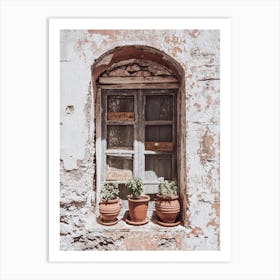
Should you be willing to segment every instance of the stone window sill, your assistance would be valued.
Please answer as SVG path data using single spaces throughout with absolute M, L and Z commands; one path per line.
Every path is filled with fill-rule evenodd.
M 130 225 L 125 222 L 125 215 L 119 219 L 117 224 L 110 226 L 106 226 L 99 223 L 98 222 L 95 215 L 94 215 L 88 219 L 87 229 L 88 233 L 87 239 L 88 244 L 92 244 L 86 250 L 162 250 L 189 250 L 188 247 L 192 229 L 187 228 L 180 224 L 173 227 L 165 227 L 157 224 L 153 216 L 149 218 L 149 222 L 145 225 L 137 226 Z
M 134 226 L 136 225 L 131 225 L 125 222 L 125 219 L 126 215 L 123 216 L 125 217 L 120 217 L 118 222 L 114 225 L 109 226 L 103 225 L 102 224 L 98 222 L 98 220 L 95 216 L 88 225 L 88 230 L 95 230 L 100 231 L 104 230 L 109 231 L 122 230 L 127 231 L 134 230 L 136 231 L 151 230 L 175 231 L 182 230 L 188 230 L 184 226 L 180 224 L 176 226 L 170 227 L 160 226 L 162 225 L 157 224 L 156 219 L 153 217 L 149 217 L 149 214 L 148 217 L 149 222 L 143 225 Z

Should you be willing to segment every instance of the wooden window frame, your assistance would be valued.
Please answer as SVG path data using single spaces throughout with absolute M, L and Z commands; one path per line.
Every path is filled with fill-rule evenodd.
M 137 132 L 138 125 L 137 127 L 138 119 L 138 112 L 136 104 L 136 93 L 123 93 L 117 94 L 104 92 L 104 94 L 101 89 L 101 103 L 102 113 L 101 117 L 102 137 L 102 165 L 103 169 L 101 172 L 101 184 L 107 181 L 105 177 L 106 169 L 106 163 L 107 155 L 119 156 L 124 158 L 128 156 L 132 157 L 133 161 L 133 172 L 134 176 L 138 176 L 136 167 L 135 163 L 135 159 L 138 160 L 138 154 L 139 154 L 137 145 L 135 145 L 134 140 L 137 135 L 135 135 L 138 131 Z M 117 95 L 128 96 L 133 96 L 134 106 L 133 104 L 134 110 L 134 121 L 116 121 L 112 122 L 107 120 L 107 96 L 115 96 Z M 107 125 L 133 125 L 133 146 L 132 150 L 123 150 L 115 149 L 117 150 L 107 149 Z M 120 184 L 125 184 L 125 181 L 112 181 Z
M 133 160 L 133 176 L 144 178 L 144 185 L 154 185 L 158 184 L 158 181 L 145 181 L 145 160 L 146 156 L 164 156 L 169 155 L 171 156 L 172 180 L 174 179 L 178 182 L 176 170 L 177 156 L 176 133 L 177 135 L 176 113 L 177 89 L 167 92 L 166 91 L 150 89 L 152 90 L 147 93 L 147 89 L 143 90 L 138 88 L 136 93 L 135 89 L 131 92 L 125 92 L 125 90 L 117 90 L 113 92 L 109 92 L 103 89 L 101 91 L 101 104 L 102 112 L 101 116 L 102 154 L 102 166 L 100 184 L 110 181 L 106 179 L 106 164 L 108 155 L 116 156 L 125 158 L 125 157 L 130 156 Z M 160 151 L 146 150 L 145 145 L 145 136 L 146 126 L 152 126 L 155 125 L 170 125 L 172 130 L 171 141 L 173 145 L 173 151 Z M 133 96 L 134 117 L 134 121 L 110 121 L 107 117 L 107 110 L 108 106 L 107 101 L 109 96 L 119 96 Z M 173 96 L 172 113 L 172 120 L 163 120 L 157 121 L 145 119 L 146 97 L 149 96 Z M 114 149 L 107 149 L 107 139 L 108 125 L 112 126 L 117 125 L 129 125 L 133 126 L 133 148 L 128 150 Z M 113 182 L 121 184 L 125 184 L 127 182 L 125 181 L 110 180 Z
M 127 84 L 113 84 L 107 85 L 101 84 L 97 85 L 96 112 L 96 204 L 98 204 L 100 200 L 100 189 L 102 185 L 106 180 L 105 176 L 106 164 L 106 159 L 107 155 L 115 155 L 124 157 L 128 155 L 133 158 L 133 175 L 134 177 L 138 176 L 145 179 L 145 156 L 150 155 L 162 155 L 169 154 L 172 158 L 172 178 L 176 178 L 179 183 L 178 172 L 178 146 L 178 140 L 174 144 L 174 150 L 170 153 L 151 151 L 145 151 L 145 125 L 165 124 L 172 125 L 172 142 L 178 138 L 178 133 L 177 128 L 179 123 L 178 116 L 179 118 L 178 110 L 176 110 L 180 104 L 179 99 L 179 87 L 178 83 L 165 83 L 161 84 L 149 83 L 144 86 L 142 83 L 134 84 L 129 83 Z M 117 122 L 108 122 L 106 117 L 107 111 L 107 96 L 119 95 L 116 93 L 106 93 L 106 89 L 113 89 L 118 90 L 137 89 L 137 93 L 128 92 L 124 93 L 118 93 L 121 95 L 134 96 L 134 122 L 130 121 L 122 124 L 129 125 L 133 125 L 134 127 L 134 139 L 138 139 L 137 144 L 134 143 L 133 150 L 128 150 L 116 151 L 107 149 L 106 136 L 107 124 L 114 125 L 121 125 Z M 145 121 L 145 101 L 147 95 L 173 95 L 173 113 L 172 120 L 159 121 Z M 145 185 L 154 185 L 158 183 L 157 181 L 151 182 L 145 180 Z M 169 93 L 162 92 L 161 89 L 172 89 L 173 91 Z M 125 181 L 113 181 L 124 185 Z M 147 89 L 152 91 L 152 93 L 144 93 Z M 143 108 L 141 112 L 139 112 L 139 108 Z

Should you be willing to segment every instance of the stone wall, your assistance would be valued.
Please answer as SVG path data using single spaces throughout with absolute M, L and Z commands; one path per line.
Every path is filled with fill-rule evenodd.
M 190 250 L 218 250 L 220 245 L 219 240 L 219 211 L 220 207 L 219 184 L 219 137 L 219 97 L 220 83 L 219 66 L 220 62 L 219 51 L 219 31 L 212 30 L 93 30 L 63 30 L 61 34 L 61 117 L 60 125 L 61 131 L 61 216 L 60 220 L 61 230 L 61 250 L 125 250 L 140 249 L 149 250 L 153 249 Z M 96 223 L 95 214 L 96 207 L 95 198 L 95 158 L 94 97 L 91 74 L 91 66 L 97 58 L 107 51 L 119 46 L 126 45 L 144 45 L 156 48 L 166 53 L 179 62 L 185 71 L 187 135 L 187 168 L 186 172 L 189 206 L 187 213 L 189 218 L 187 227 L 180 226 L 176 229 L 165 229 L 147 225 L 140 230 L 132 226 L 118 225 L 104 231 L 103 227 Z M 140 234 L 141 244 L 134 244 L 130 241 Z

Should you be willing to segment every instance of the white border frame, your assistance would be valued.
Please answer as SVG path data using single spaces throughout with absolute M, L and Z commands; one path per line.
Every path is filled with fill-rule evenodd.
M 150 18 L 140 19 L 142 18 L 115 18 L 108 21 L 108 19 L 99 18 L 97 19 L 49 19 L 49 131 L 49 197 L 53 198 L 49 200 L 49 261 L 60 262 L 102 262 L 106 261 L 131 262 L 139 261 L 152 262 L 156 260 L 160 262 L 229 262 L 231 258 L 231 191 L 229 186 L 231 185 L 231 20 L 228 18 L 211 19 L 161 18 L 154 19 Z M 221 172 L 220 176 L 221 208 L 221 222 L 220 226 L 221 238 L 221 249 L 218 251 L 161 251 L 160 254 L 156 251 L 59 251 L 59 212 L 60 190 L 59 184 L 60 180 L 59 168 L 60 148 L 60 128 L 59 128 L 60 116 L 60 30 L 67 29 L 127 29 L 127 25 L 130 29 L 216 29 L 220 30 L 221 83 L 220 102 L 221 135 L 220 160 Z

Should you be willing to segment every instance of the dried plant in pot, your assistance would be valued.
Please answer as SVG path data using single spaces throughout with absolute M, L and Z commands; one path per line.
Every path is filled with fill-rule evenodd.
M 112 225 L 117 223 L 118 219 L 117 218 L 119 214 L 121 209 L 121 205 L 118 197 L 119 193 L 118 185 L 114 183 L 105 183 L 101 190 L 101 200 L 99 204 L 99 211 L 101 216 L 99 220 L 101 224 L 108 225 Z
M 143 182 L 141 178 L 137 177 L 136 177 L 129 180 L 126 185 L 128 189 L 129 195 L 127 196 L 128 200 L 129 210 L 129 216 L 126 220 L 127 224 L 138 225 L 142 225 L 147 223 L 148 222 L 147 213 L 148 207 L 148 203 L 150 200 L 150 196 L 142 193 L 143 191 Z
M 160 178 L 159 187 L 159 191 L 156 196 L 155 207 L 157 216 L 159 217 L 158 222 L 160 225 L 167 226 L 175 226 L 179 224 L 181 222 L 177 220 L 177 219 L 180 212 L 180 208 L 179 197 L 177 191 L 177 186 L 175 182 L 173 181 L 169 181 L 165 180 L 162 178 Z

